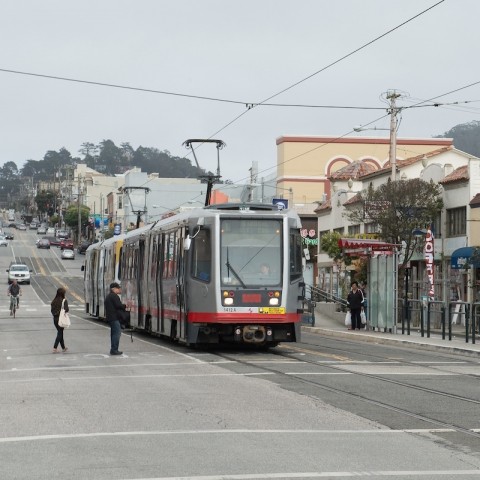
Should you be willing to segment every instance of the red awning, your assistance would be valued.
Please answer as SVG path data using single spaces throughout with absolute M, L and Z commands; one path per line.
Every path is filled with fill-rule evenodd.
M 339 238 L 338 243 L 339 247 L 343 249 L 345 254 L 355 256 L 370 255 L 378 253 L 391 254 L 395 251 L 397 247 L 402 247 L 399 245 L 387 243 L 379 240 L 347 238 Z

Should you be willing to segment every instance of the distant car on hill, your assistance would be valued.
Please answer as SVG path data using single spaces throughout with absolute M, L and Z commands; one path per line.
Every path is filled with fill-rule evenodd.
M 61 258 L 64 259 L 75 259 L 75 255 L 74 250 L 68 249 L 64 249 L 63 251 L 62 249 Z
M 50 241 L 46 238 L 42 238 L 37 241 L 37 248 L 41 248 L 50 249 Z
M 12 263 L 6 271 L 8 272 L 8 283 L 10 284 L 15 279 L 19 283 L 23 283 L 30 284 L 30 275 L 31 271 L 26 264 L 20 264 Z
M 72 240 L 70 239 L 62 239 L 60 242 L 60 246 L 61 250 L 68 249 L 74 250 L 74 245 Z
M 60 240 L 53 236 L 47 236 L 45 237 L 41 237 L 44 239 L 48 239 L 50 243 L 51 246 L 55 246 L 59 247 L 61 242 Z

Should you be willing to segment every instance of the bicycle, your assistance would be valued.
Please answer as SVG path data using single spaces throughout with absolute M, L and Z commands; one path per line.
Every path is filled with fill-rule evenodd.
M 19 299 L 19 295 L 11 295 L 10 293 L 10 315 L 14 317 L 15 319 L 16 315 L 16 311 L 18 306 Z

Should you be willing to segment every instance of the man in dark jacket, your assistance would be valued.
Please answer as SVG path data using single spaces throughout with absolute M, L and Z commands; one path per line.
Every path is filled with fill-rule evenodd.
M 353 330 L 362 328 L 361 320 L 360 315 L 363 308 L 364 302 L 364 297 L 362 291 L 358 287 L 358 283 L 354 280 L 351 285 L 351 290 L 347 297 L 348 308 L 350 309 L 351 315 L 351 329 Z
M 121 333 L 121 320 L 123 313 L 126 309 L 126 305 L 122 303 L 119 296 L 121 289 L 120 285 L 115 282 L 110 285 L 110 292 L 106 297 L 104 302 L 106 318 L 107 322 L 109 322 L 111 330 L 111 344 L 110 355 L 122 355 L 123 352 L 119 351 L 119 344 Z

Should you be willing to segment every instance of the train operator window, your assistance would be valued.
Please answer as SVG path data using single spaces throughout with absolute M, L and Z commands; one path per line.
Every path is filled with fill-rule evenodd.
M 209 282 L 211 278 L 211 248 L 210 229 L 201 229 L 195 237 L 193 242 L 192 263 L 192 276 L 202 281 Z
M 237 286 L 252 288 L 258 287 L 273 286 L 277 287 L 281 284 L 283 264 L 282 251 L 282 220 L 264 218 L 258 219 L 246 218 L 222 219 L 221 228 L 221 252 L 220 256 L 221 284 L 226 287 Z

